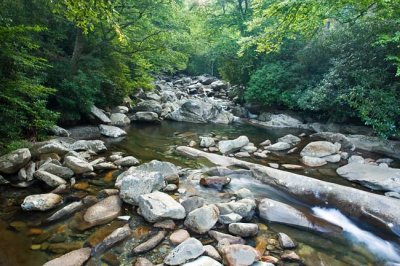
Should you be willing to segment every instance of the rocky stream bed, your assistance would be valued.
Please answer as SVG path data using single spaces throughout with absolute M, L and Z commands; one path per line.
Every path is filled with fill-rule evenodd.
M 190 266 L 215 265 L 400 265 L 399 244 L 400 226 L 400 184 L 399 143 L 394 141 L 382 141 L 372 136 L 353 134 L 358 132 L 369 133 L 365 128 L 306 122 L 286 114 L 254 114 L 229 97 L 230 85 L 211 77 L 201 76 L 158 79 L 155 91 L 134 95 L 135 105 L 128 99 L 120 106 L 105 111 L 93 106 L 90 118 L 95 125 L 65 129 L 58 127 L 54 128 L 55 138 L 0 156 L 0 265 L 185 265 Z

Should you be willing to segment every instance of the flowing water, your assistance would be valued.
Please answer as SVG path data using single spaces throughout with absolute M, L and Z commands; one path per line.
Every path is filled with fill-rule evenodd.
M 296 251 L 307 265 L 383 265 L 386 261 L 400 262 L 398 246 L 400 242 L 393 236 L 385 234 L 359 221 L 353 221 L 336 210 L 307 206 L 285 194 L 248 176 L 235 176 L 227 188 L 220 190 L 201 187 L 195 182 L 185 179 L 181 180 L 180 186 L 191 192 L 200 194 L 210 203 L 214 202 L 229 201 L 232 192 L 243 187 L 250 189 L 258 199 L 266 197 L 290 204 L 308 213 L 312 213 L 319 217 L 342 227 L 345 231 L 340 235 L 317 234 L 277 224 L 269 224 L 263 229 L 260 237 L 267 241 L 272 237 L 276 237 L 276 232 L 285 232 L 298 243 Z M 121 225 L 121 221 L 114 221 L 109 225 L 84 231 L 76 230 L 77 217 L 72 217 L 51 225 L 44 225 L 39 222 L 52 213 L 27 213 L 20 210 L 19 205 L 26 195 L 43 192 L 45 188 L 36 185 L 28 189 L 21 189 L 0 187 L 0 266 L 27 265 L 41 265 L 48 259 L 88 244 L 97 243 L 98 239 Z M 145 162 L 155 159 L 169 161 L 181 167 L 196 169 L 211 166 L 210 162 L 203 160 L 193 160 L 185 158 L 174 152 L 174 148 L 179 145 L 187 145 L 190 140 L 198 141 L 199 136 L 211 134 L 231 138 L 246 135 L 256 145 L 266 139 L 274 140 L 287 134 L 299 135 L 304 130 L 290 129 L 264 129 L 246 125 L 229 125 L 195 124 L 172 122 L 165 122 L 159 125 L 145 124 L 133 124 L 124 139 L 109 141 L 110 151 L 123 151 L 127 154 L 132 155 Z M 117 257 L 122 265 L 131 265 L 133 258 L 125 252 L 152 229 L 133 213 L 129 206 L 125 206 L 122 215 L 134 216 L 131 222 L 135 224 L 136 240 L 129 241 L 107 253 L 108 259 L 94 260 L 95 265 L 107 264 L 112 265 L 112 256 Z M 105 173 L 92 180 L 78 180 L 84 188 L 74 190 L 72 194 L 67 196 L 67 200 L 72 200 L 83 195 L 94 194 L 104 188 L 112 188 L 118 171 Z M 327 181 L 364 189 L 337 176 L 335 172 L 338 164 L 329 164 L 320 168 L 307 168 L 294 172 Z M 298 151 L 293 154 L 273 153 L 266 159 L 252 159 L 255 163 L 265 164 L 273 162 L 299 164 L 299 150 L 307 143 L 300 143 Z M 155 262 L 159 263 L 171 247 L 163 245 L 146 255 Z M 254 244 L 261 240 L 254 239 Z

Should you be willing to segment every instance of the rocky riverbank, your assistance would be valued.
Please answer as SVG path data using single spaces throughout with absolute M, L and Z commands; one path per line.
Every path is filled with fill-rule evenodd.
M 396 235 L 400 214 L 396 211 L 400 196 L 400 172 L 396 167 L 396 161 L 388 157 L 368 157 L 357 150 L 358 145 L 351 137 L 338 133 L 327 132 L 283 135 L 276 140 L 265 139 L 258 143 L 243 135 L 232 139 L 211 132 L 190 140 L 183 136 L 181 145 L 176 151 L 192 157 L 209 159 L 216 167 L 184 168 L 166 161 L 153 160 L 143 163 L 134 156 L 115 150 L 110 151 L 106 140 L 118 140 L 126 135 L 129 123 L 159 123 L 164 119 L 186 122 L 227 124 L 241 121 L 235 115 L 239 109 L 248 115 L 248 111 L 229 99 L 229 85 L 213 78 L 203 76 L 195 78 L 185 78 L 157 81 L 155 91 L 135 95 L 136 106 L 131 106 L 130 99 L 126 99 L 125 104 L 106 111 L 93 107 L 90 118 L 98 126 L 70 131 L 57 127 L 55 133 L 62 136 L 49 141 L 37 143 L 28 148 L 20 149 L 0 157 L 0 183 L 2 191 L 2 209 L 9 222 L 8 227 L 31 238 L 31 249 L 51 254 L 45 265 L 99 265 L 104 262 L 110 265 L 223 265 L 301 265 L 309 263 L 311 256 L 316 264 L 334 265 L 365 265 L 365 262 L 349 257 L 340 258 L 328 257 L 293 239 L 290 234 L 270 229 L 270 224 L 279 224 L 340 239 L 343 228 L 315 215 L 307 208 L 265 197 L 260 197 L 246 187 L 232 191 L 228 190 L 232 181 L 240 177 L 256 178 L 284 193 L 293 200 L 312 207 L 316 205 L 334 207 L 353 217 L 358 218 Z M 322 168 L 331 166 L 341 177 L 386 195 L 379 195 L 314 179 L 291 172 Z M 291 156 L 297 158 L 295 163 L 279 163 L 268 159 L 275 156 Z M 21 189 L 23 197 L 15 197 L 6 190 L 17 187 Z M 32 218 L 24 222 L 13 218 L 17 211 Z M 74 139 L 79 133 L 85 138 L 104 136 L 102 140 Z

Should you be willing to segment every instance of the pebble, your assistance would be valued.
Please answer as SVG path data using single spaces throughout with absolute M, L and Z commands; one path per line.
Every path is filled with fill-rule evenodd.
M 169 238 L 172 244 L 177 245 L 183 242 L 187 239 L 190 238 L 190 235 L 187 230 L 181 229 L 179 229 L 171 234 Z
M 280 245 L 285 249 L 289 249 L 297 247 L 296 246 L 296 245 L 292 239 L 287 235 L 284 233 L 278 233 L 278 237 Z

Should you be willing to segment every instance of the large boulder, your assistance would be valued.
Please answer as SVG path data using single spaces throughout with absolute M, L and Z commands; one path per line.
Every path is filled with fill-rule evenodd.
M 179 171 L 177 167 L 173 164 L 169 162 L 154 160 L 150 161 L 150 162 L 142 164 L 136 168 L 138 170 L 150 172 L 160 172 L 163 176 L 165 178 L 171 176 L 175 176 L 179 174 Z
M 315 157 L 319 157 L 319 158 L 327 156 L 338 153 L 339 152 L 341 147 L 340 143 L 336 143 L 334 144 L 330 142 L 326 141 L 316 141 L 308 144 L 304 147 L 300 154 L 303 158 L 304 156 Z
M 44 264 L 43 266 L 79 266 L 84 265 L 85 262 L 90 258 L 91 252 L 91 248 L 80 248 L 82 249 L 75 250 L 63 255 Z
M 265 198 L 259 203 L 258 209 L 260 218 L 268 222 L 285 224 L 291 226 L 298 228 L 305 229 L 312 231 L 323 232 L 335 232 L 342 230 L 336 226 L 329 223 L 314 216 L 306 215 L 302 212 L 291 206 L 277 201 Z
M 223 110 L 222 107 L 213 102 L 197 99 L 187 99 L 180 102 L 180 107 L 167 115 L 166 118 L 171 120 L 184 122 L 201 123 L 205 123 L 209 122 L 214 123 L 222 123 L 227 124 L 233 122 L 233 115 Z
M 52 193 L 46 193 L 48 194 L 43 194 L 31 195 L 26 197 L 21 205 L 21 208 L 26 211 L 46 211 L 56 207 L 58 205 L 62 202 L 62 197 L 56 194 Z
M 118 127 L 106 125 L 101 125 L 99 126 L 100 132 L 101 134 L 108 137 L 116 138 L 121 137 L 127 135 L 127 132 Z
M 351 142 L 349 138 L 348 138 L 344 135 L 340 133 L 326 132 L 319 132 L 311 135 L 310 137 L 315 138 L 320 138 L 328 141 L 334 143 L 340 143 L 342 148 L 344 149 L 353 151 L 355 149 L 355 145 Z
M 221 90 L 226 90 L 228 88 L 228 84 L 227 84 L 224 82 L 220 80 L 217 80 L 213 82 L 210 85 L 212 90 L 218 91 Z
M 121 183 L 120 190 L 120 196 L 123 201 L 130 204 L 138 205 L 139 196 L 153 192 L 161 189 L 165 187 L 165 182 L 163 177 L 161 173 L 157 172 L 148 172 L 138 170 L 130 172 L 130 174 L 124 177 Z
M 112 122 L 109 117 L 105 114 L 103 110 L 100 109 L 93 105 L 90 110 L 90 114 L 92 117 L 92 118 L 98 122 L 105 124 L 110 124 Z
M 153 223 L 159 221 L 167 219 L 184 219 L 186 215 L 185 208 L 170 196 L 164 193 L 157 191 L 149 194 L 141 195 L 139 198 L 139 205 L 141 213 L 145 219 L 149 222 Z
M 186 218 L 184 223 L 186 227 L 195 232 L 201 234 L 208 232 L 216 223 L 218 221 L 219 213 L 220 213 L 218 208 L 214 205 L 208 205 L 194 210 L 189 213 Z
M 285 142 L 279 142 L 275 143 L 264 148 L 267 150 L 272 151 L 278 151 L 287 150 L 291 148 L 292 147 L 289 143 Z
M 83 217 L 84 221 L 88 223 L 87 228 L 102 224 L 108 223 L 120 215 L 121 209 L 121 201 L 118 195 L 114 195 L 108 197 L 101 201 L 93 205 L 87 209 Z
M 82 174 L 88 172 L 90 172 L 94 170 L 92 165 L 86 161 L 80 158 L 72 156 L 66 156 L 64 159 L 64 165 L 69 168 L 76 174 Z
M 351 163 L 341 167 L 336 170 L 337 174 L 345 178 L 350 181 L 356 182 L 366 187 L 374 190 L 387 191 L 391 191 L 400 193 L 400 169 L 397 169 L 385 167 L 385 168 L 378 166 L 367 164 Z
M 240 149 L 248 144 L 249 144 L 249 140 L 247 136 L 241 136 L 233 140 L 223 140 L 218 143 L 218 147 L 221 153 L 225 154 L 227 153 L 231 153 Z
M 194 238 L 189 238 L 180 244 L 175 248 L 165 257 L 164 262 L 165 264 L 170 265 L 180 265 L 190 260 L 195 259 L 202 255 L 205 252 L 204 247 L 200 241 Z
M 130 120 L 127 115 L 126 115 L 122 113 L 112 113 L 110 117 L 111 123 L 112 125 L 120 127 L 124 127 L 129 125 L 131 121 Z
M 28 163 L 31 158 L 31 154 L 28 148 L 22 148 L 0 157 L 0 173 L 8 174 L 12 174 L 16 173 L 23 167 Z
M 144 100 L 140 102 L 132 109 L 136 112 L 154 112 L 158 115 L 160 115 L 162 111 L 162 107 L 160 103 L 158 101 L 152 100 Z
M 137 112 L 129 118 L 134 121 L 147 122 L 152 122 L 159 123 L 160 121 L 159 116 L 158 114 L 154 112 L 149 111 L 147 112 Z

